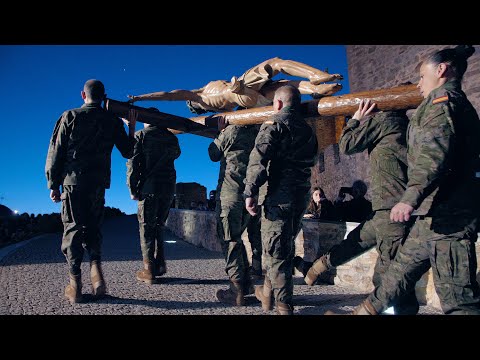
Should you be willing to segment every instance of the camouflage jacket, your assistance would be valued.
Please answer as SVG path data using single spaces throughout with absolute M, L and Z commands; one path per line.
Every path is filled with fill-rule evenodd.
M 257 196 L 260 187 L 268 180 L 268 187 L 265 200 L 271 204 L 287 204 L 292 202 L 297 191 L 308 192 L 311 186 L 310 182 L 311 168 L 314 164 L 318 146 L 316 135 L 300 114 L 288 106 L 273 116 L 271 120 L 265 121 L 262 125 L 255 141 L 255 146 L 250 155 L 246 178 L 244 196 L 249 197 Z
M 231 201 L 235 202 L 243 199 L 242 195 L 245 187 L 244 180 L 245 179 L 249 156 L 253 148 L 258 130 L 258 126 L 251 126 L 229 125 L 219 133 L 219 134 L 209 146 L 208 151 L 210 159 L 215 162 L 220 161 L 220 169 L 216 195 L 216 199 L 224 202 Z
M 417 215 L 444 215 L 448 216 L 469 212 L 477 208 L 480 200 L 478 194 L 480 185 L 478 175 L 480 168 L 479 164 L 480 144 L 480 121 L 476 111 L 462 90 L 459 81 L 450 81 L 440 87 L 433 90 L 417 109 L 409 124 L 407 135 L 408 151 L 408 183 L 407 188 L 400 201 L 414 207 Z
M 151 125 L 148 127 L 140 130 L 135 133 L 135 144 L 132 158 L 127 161 L 127 184 L 132 195 L 147 194 L 152 194 L 161 190 L 163 184 L 176 184 L 176 171 L 174 165 L 174 160 L 180 156 L 181 152 L 177 137 L 172 133 L 166 129 Z
M 351 119 L 343 130 L 339 143 L 341 152 L 350 155 L 368 150 L 371 170 L 371 194 L 373 210 L 390 209 L 398 202 L 406 189 L 407 181 L 407 156 L 406 131 L 409 120 L 404 112 L 388 111 L 390 112 L 380 112 L 361 124 L 358 120 Z
M 78 108 L 65 111 L 57 121 L 51 138 L 46 161 L 45 170 L 48 188 L 56 190 L 62 185 L 82 185 L 110 187 L 111 167 L 111 154 L 114 145 L 118 148 L 123 157 L 128 158 L 132 156 L 134 139 L 129 137 L 124 128 L 124 124 L 121 119 L 103 109 L 100 104 L 85 104 Z

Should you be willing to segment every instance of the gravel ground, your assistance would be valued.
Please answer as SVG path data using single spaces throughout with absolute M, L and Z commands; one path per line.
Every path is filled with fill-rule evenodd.
M 141 255 L 138 234 L 138 225 L 135 214 L 108 220 L 103 227 L 104 240 L 103 249 L 104 257 L 103 266 L 109 296 L 101 300 L 95 301 L 91 298 L 88 259 L 86 253 L 82 266 L 84 303 L 71 305 L 62 295 L 68 280 L 66 262 L 60 250 L 61 234 L 42 235 L 24 243 L 24 245 L 0 249 L 0 315 L 275 315 L 274 311 L 267 313 L 263 312 L 259 303 L 253 295 L 247 297 L 247 306 L 239 307 L 227 306 L 217 301 L 215 295 L 216 289 L 228 287 L 228 280 L 224 271 L 224 261 L 221 254 L 193 246 L 168 233 L 165 246 L 168 271 L 160 284 L 148 285 L 137 281 L 134 274 L 141 268 Z M 307 286 L 301 277 L 296 277 L 294 291 L 295 315 L 320 315 L 329 309 L 341 312 L 349 311 L 363 300 L 366 295 L 340 286 L 326 285 Z M 423 305 L 420 310 L 421 315 L 442 314 L 438 309 Z

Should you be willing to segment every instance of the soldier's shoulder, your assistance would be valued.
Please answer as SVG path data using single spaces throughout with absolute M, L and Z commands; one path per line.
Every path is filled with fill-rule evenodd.
M 77 113 L 83 112 L 83 108 L 79 107 L 78 108 L 74 108 L 65 110 L 62 114 L 63 115 L 72 115 L 79 114 Z
M 444 105 L 448 104 L 454 96 L 452 92 L 444 88 L 440 88 L 432 91 L 432 95 L 430 100 L 429 105 L 435 108 Z
M 263 129 L 268 128 L 272 129 L 278 126 L 281 122 L 281 118 L 276 114 L 275 115 L 271 117 L 263 122 L 262 127 Z

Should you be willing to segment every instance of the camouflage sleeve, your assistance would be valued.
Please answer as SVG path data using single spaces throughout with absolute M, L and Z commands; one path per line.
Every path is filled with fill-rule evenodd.
M 382 132 L 381 127 L 382 122 L 379 119 L 378 115 L 367 120 L 361 124 L 357 119 L 350 119 L 342 132 L 339 142 L 340 151 L 345 154 L 350 155 L 362 152 L 365 150 L 378 139 Z
M 446 174 L 448 157 L 453 145 L 454 135 L 450 113 L 447 105 L 437 105 L 434 109 L 425 115 L 425 119 L 422 120 L 423 125 L 420 132 L 416 133 L 418 147 L 414 149 L 409 149 L 409 152 L 414 150 L 416 159 L 415 163 L 408 163 L 408 180 L 407 189 L 399 202 L 408 204 L 415 208 L 419 206 L 425 197 L 427 189 L 432 189 L 439 180 Z
M 229 131 L 225 130 L 228 128 L 226 128 L 220 132 L 214 140 L 209 146 L 208 151 L 210 159 L 214 162 L 217 162 L 221 160 L 224 155 L 224 152 L 229 145 L 231 141 L 231 139 L 229 135 Z
M 133 151 L 133 155 L 127 161 L 127 184 L 129 188 L 131 195 L 138 196 L 143 182 L 144 170 L 145 162 L 144 164 L 143 141 L 140 131 L 135 134 L 135 142 Z
M 281 126 L 279 122 L 266 121 L 262 125 L 255 141 L 255 146 L 250 154 L 245 183 L 244 197 L 251 197 L 255 196 L 259 193 L 259 189 L 267 180 L 267 167 L 269 162 L 278 151 L 281 138 Z
M 133 148 L 135 144 L 135 139 L 130 137 L 125 130 L 123 121 L 119 117 L 115 117 L 113 124 L 114 137 L 115 141 L 115 145 L 120 152 L 123 157 L 128 159 L 132 156 L 133 152 Z
M 50 140 L 46 161 L 45 170 L 47 181 L 47 188 L 54 190 L 58 190 L 63 181 L 64 168 L 66 157 L 69 133 L 69 129 L 67 127 L 67 120 L 69 116 L 70 112 L 65 112 L 57 121 Z

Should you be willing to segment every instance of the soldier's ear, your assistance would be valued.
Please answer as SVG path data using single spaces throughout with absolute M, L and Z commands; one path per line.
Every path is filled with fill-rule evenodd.
M 274 110 L 277 111 L 281 110 L 283 107 L 283 101 L 279 99 L 274 99 L 273 106 Z
M 445 63 L 439 63 L 437 66 L 436 73 L 439 78 L 440 78 L 444 77 L 447 71 L 448 67 L 449 66 Z

